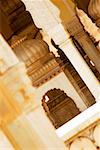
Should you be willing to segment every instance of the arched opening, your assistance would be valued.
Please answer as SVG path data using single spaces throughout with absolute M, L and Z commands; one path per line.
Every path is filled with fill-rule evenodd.
M 20 0 L 7 0 L 3 1 L 5 0 L 0 0 L 0 20 L 1 18 L 0 27 L 0 31 L 5 38 L 6 40 L 9 44 L 9 45 L 13 45 L 12 44 L 13 41 L 14 42 L 14 39 L 12 40 L 13 37 L 18 36 L 18 39 L 15 39 L 18 40 L 21 38 L 25 37 L 29 39 L 42 39 L 42 35 L 40 33 L 40 29 L 37 28 L 35 24 L 29 11 L 26 10 L 26 7 L 24 3 Z
M 63 124 L 67 122 L 73 118 L 80 113 L 80 112 L 73 100 L 69 97 L 68 96 L 66 93 L 63 93 L 65 92 L 59 89 L 58 89 L 55 88 L 50 90 L 46 93 L 45 94 L 42 99 L 42 105 L 47 115 L 56 129 L 63 125 Z

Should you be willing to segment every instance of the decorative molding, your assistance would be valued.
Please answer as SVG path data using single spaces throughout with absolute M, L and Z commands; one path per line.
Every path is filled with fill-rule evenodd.
M 73 137 L 65 142 L 67 147 L 68 147 L 68 150 L 73 150 L 78 149 L 76 150 L 83 148 L 85 150 L 85 149 L 88 145 L 88 149 L 89 148 L 92 150 L 99 150 L 100 148 L 99 133 L 100 135 L 100 120 L 98 120 L 89 126 Z
M 100 40 L 100 30 L 92 21 L 84 11 L 80 9 L 76 8 L 76 11 L 79 18 L 86 32 L 87 31 L 90 35 L 91 36 L 96 40 L 94 41 L 99 42 Z

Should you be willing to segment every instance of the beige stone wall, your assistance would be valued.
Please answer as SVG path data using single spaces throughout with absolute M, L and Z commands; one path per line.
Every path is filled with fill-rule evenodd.
M 0 132 L 0 149 L 3 150 L 1 149 L 8 150 L 14 150 L 14 149 L 10 142 L 3 132 L 2 131 L 1 129 Z

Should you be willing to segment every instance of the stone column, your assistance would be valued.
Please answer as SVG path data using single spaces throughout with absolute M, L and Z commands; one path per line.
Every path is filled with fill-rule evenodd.
M 82 57 L 79 53 L 75 46 L 73 44 L 69 36 L 68 32 L 64 30 L 64 28 L 61 23 L 61 21 L 59 18 L 58 20 L 59 12 L 58 8 L 53 5 L 49 0 L 45 0 L 31 1 L 22 0 L 26 6 L 26 8 L 31 14 L 37 27 L 42 28 L 55 42 L 64 52 L 75 68 L 87 86 L 96 99 L 98 98 L 99 94 L 100 86 L 98 81 L 86 63 Z M 49 4 L 49 8 L 47 7 L 47 3 Z
M 47 150 L 53 148 L 56 150 L 60 149 L 63 150 L 67 149 L 64 144 L 57 136 L 54 128 L 47 117 L 46 117 L 45 113 L 42 109 L 42 106 L 35 101 L 34 98 L 34 88 L 33 88 L 29 79 L 26 73 L 26 69 L 23 63 L 19 62 L 17 58 L 13 53 L 10 48 L 1 36 L 0 37 L 0 56 L 2 57 L 0 67 L 0 127 L 5 134 L 13 145 L 15 149 L 19 149 L 24 150 L 31 149 L 42 150 L 40 149 Z M 31 115 L 31 120 L 30 118 Z
M 78 41 L 80 45 L 84 50 L 86 54 L 87 54 L 90 59 L 91 60 L 92 60 L 95 65 L 95 66 L 99 73 L 100 73 L 100 53 L 99 51 L 94 45 L 90 38 L 84 30 L 83 27 L 79 21 L 80 20 L 76 17 L 78 16 L 74 16 L 69 23 L 66 23 L 66 29 L 68 29 L 69 33 L 73 36 L 74 36 L 77 41 Z

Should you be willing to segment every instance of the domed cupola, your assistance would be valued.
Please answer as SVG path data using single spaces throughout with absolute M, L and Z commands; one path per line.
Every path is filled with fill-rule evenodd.
M 24 37 L 20 39 L 17 37 L 15 37 L 15 40 L 13 37 L 12 41 L 13 41 L 11 46 L 15 54 L 16 54 L 20 61 L 23 61 L 25 63 L 27 70 L 27 72 L 33 84 L 33 85 L 37 87 L 41 85 L 49 80 L 61 71 L 61 69 L 56 61 L 54 54 L 51 51 L 50 53 L 49 47 L 45 41 L 36 39 L 31 39 L 27 40 L 27 36 L 26 38 Z
M 90 2 L 88 8 L 88 12 L 93 19 L 96 20 L 97 25 L 100 27 L 100 0 L 90 0 Z
M 15 53 L 18 57 L 19 59 L 24 61 L 24 62 L 28 60 L 28 59 L 32 59 L 32 63 L 36 62 L 37 60 L 45 56 L 49 53 L 49 48 L 47 44 L 42 40 L 32 39 L 28 40 L 26 40 L 20 43 L 21 44 L 16 44 L 13 48 L 13 49 Z

